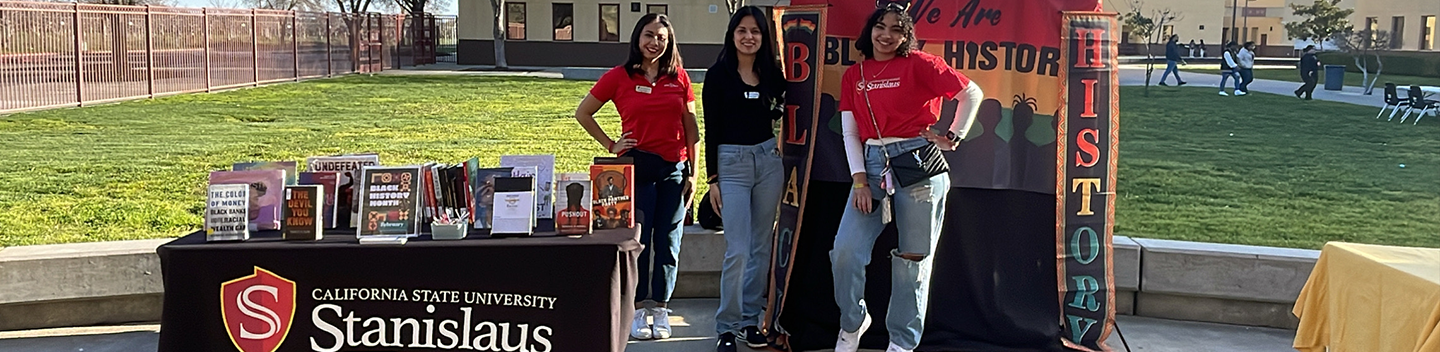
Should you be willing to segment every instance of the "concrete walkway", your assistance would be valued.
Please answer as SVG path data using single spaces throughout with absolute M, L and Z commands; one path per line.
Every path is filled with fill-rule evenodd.
M 1293 331 L 1286 330 L 1176 321 L 1118 315 L 1117 322 L 1132 351 L 1161 352 L 1292 352 Z M 0 332 L 0 351 L 55 352 L 153 352 L 157 349 L 160 325 L 152 325 L 70 328 L 7 332 Z M 688 299 L 672 302 L 674 313 L 671 317 L 674 335 L 671 339 L 660 341 L 632 341 L 626 349 L 630 352 L 693 352 L 714 351 L 713 316 L 719 301 L 714 299 Z M 1113 335 L 1107 340 L 1115 351 L 1125 351 L 1117 335 Z M 752 351 L 741 345 L 740 352 Z
M 383 71 L 380 75 L 459 75 L 536 77 L 581 80 L 595 80 L 609 68 L 570 67 L 513 67 L 508 71 L 494 71 L 490 66 L 465 66 L 452 63 L 441 63 L 432 65 L 395 70 Z M 1355 86 L 1345 86 L 1341 91 L 1326 91 L 1321 84 L 1314 92 L 1313 99 L 1377 107 L 1383 106 L 1383 91 L 1377 89 L 1374 95 L 1362 95 L 1363 88 Z M 1296 82 L 1256 79 L 1250 85 L 1251 92 L 1260 92 L 1290 96 L 1301 84 Z M 1122 86 L 1143 86 L 1145 82 L 1144 65 L 1134 64 L 1123 64 L 1121 68 L 1120 82 Z M 1221 78 L 1220 75 L 1189 72 L 1181 72 L 1182 77 L 1189 83 L 1186 87 L 1207 87 L 1216 88 Z M 688 70 L 695 83 L 704 83 L 703 70 Z M 1151 84 L 1157 86 L 1163 71 L 1163 65 L 1157 65 Z M 1227 83 L 1227 93 L 1233 89 L 1233 84 Z
M 1323 85 L 1318 85 L 1313 94 L 1313 99 L 1339 102 L 1376 107 L 1378 113 L 1378 108 L 1384 105 L 1383 98 L 1383 89 L 1377 88 L 1373 95 L 1362 95 L 1363 88 L 1355 86 L 1346 86 L 1340 91 L 1325 91 Z M 1300 87 L 1302 83 L 1273 80 L 1255 79 L 1249 86 L 1251 93 L 1258 92 L 1276 94 L 1286 96 L 1293 96 L 1293 92 Z M 1184 87 L 1208 87 L 1218 91 L 1218 85 L 1221 79 L 1221 75 L 1189 72 L 1182 72 L 1180 74 L 1188 84 Z M 1120 82 L 1122 86 L 1143 86 L 1145 82 L 1145 76 L 1144 65 L 1121 65 Z M 1157 87 L 1164 70 L 1163 65 L 1157 65 L 1152 77 L 1152 87 Z M 1234 86 L 1233 81 L 1226 83 L 1226 93 L 1232 92 Z M 1174 85 L 1174 79 L 1170 78 L 1166 83 Z M 1244 99 L 1243 95 L 1239 97 L 1232 96 L 1228 98 Z M 1217 95 L 1217 99 L 1224 98 Z M 1304 102 L 1296 98 L 1299 103 Z M 1164 90 L 1168 87 L 1159 87 Z

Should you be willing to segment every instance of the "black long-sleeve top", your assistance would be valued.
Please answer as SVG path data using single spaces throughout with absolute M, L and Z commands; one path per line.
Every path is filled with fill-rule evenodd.
M 755 145 L 775 137 L 771 122 L 782 118 L 784 111 L 784 94 L 786 86 L 782 73 L 778 71 L 761 74 L 759 86 L 751 86 L 742 80 L 735 64 L 721 60 L 707 70 L 702 95 L 705 125 L 706 169 L 708 183 L 718 182 L 718 149 L 720 145 Z

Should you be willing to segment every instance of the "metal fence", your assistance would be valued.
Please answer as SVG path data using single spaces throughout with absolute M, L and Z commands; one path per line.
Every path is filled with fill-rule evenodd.
M 357 72 L 374 72 L 411 65 L 434 63 L 436 23 L 433 16 L 325 13 L 246 9 L 184 8 L 0 1 L 0 113 L 68 106 L 78 106 L 129 99 L 207 91 Z

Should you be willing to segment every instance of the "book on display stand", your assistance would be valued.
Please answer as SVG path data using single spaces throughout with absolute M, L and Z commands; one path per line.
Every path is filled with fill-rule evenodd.
M 360 171 L 360 193 L 359 212 L 361 216 L 361 226 L 356 229 L 356 234 L 362 244 L 404 244 L 409 238 L 418 236 L 421 229 L 421 211 L 420 166 L 389 167 L 367 166 Z

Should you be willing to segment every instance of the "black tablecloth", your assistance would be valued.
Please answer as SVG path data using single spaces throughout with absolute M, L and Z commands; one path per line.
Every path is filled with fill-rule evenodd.
M 459 241 L 433 241 L 426 234 L 402 246 L 359 245 L 352 231 L 328 231 L 322 241 L 281 241 L 278 232 L 260 232 L 247 242 L 206 243 L 203 232 L 191 234 L 159 247 L 165 290 L 159 351 L 352 351 L 453 350 L 524 351 L 624 351 L 636 283 L 637 230 L 599 230 L 593 235 L 577 238 L 541 234 L 528 238 L 486 238 L 474 235 Z

